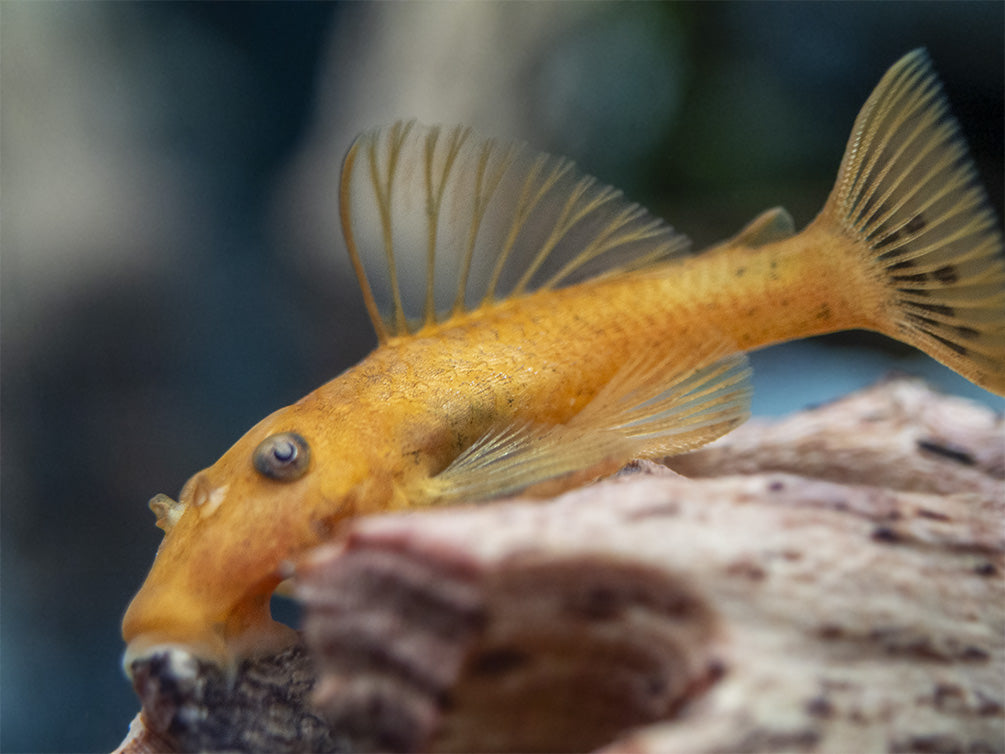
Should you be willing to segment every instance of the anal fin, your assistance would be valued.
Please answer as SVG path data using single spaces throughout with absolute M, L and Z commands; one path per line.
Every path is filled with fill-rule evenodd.
M 431 503 L 487 500 L 521 493 L 539 496 L 550 495 L 613 472 L 634 458 L 655 458 L 689 451 L 716 439 L 744 421 L 749 413 L 750 373 L 745 356 L 713 337 L 708 345 L 683 355 L 676 353 L 643 356 L 626 363 L 580 412 L 563 425 L 524 424 L 508 426 L 489 433 L 466 449 L 444 471 L 422 482 L 417 496 Z

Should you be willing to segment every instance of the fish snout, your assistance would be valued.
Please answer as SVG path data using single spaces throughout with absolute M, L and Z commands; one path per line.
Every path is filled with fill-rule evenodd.
M 132 666 L 137 662 L 166 647 L 179 647 L 191 654 L 217 664 L 225 660 L 227 654 L 224 636 L 195 601 L 182 592 L 176 590 L 154 589 L 144 586 L 130 604 L 123 619 L 122 634 L 127 646 L 123 662 L 126 675 L 133 676 Z
M 156 564 L 151 576 L 130 604 L 123 619 L 122 634 L 127 646 L 123 662 L 126 675 L 133 677 L 136 663 L 145 661 L 168 648 L 178 648 L 203 661 L 228 669 L 238 660 L 247 656 L 276 653 L 297 642 L 299 637 L 293 629 L 271 620 L 270 599 L 278 577 L 258 585 L 237 600 L 227 592 L 218 590 L 208 594 L 200 594 L 191 580 L 182 578 L 173 570 L 166 578 Z

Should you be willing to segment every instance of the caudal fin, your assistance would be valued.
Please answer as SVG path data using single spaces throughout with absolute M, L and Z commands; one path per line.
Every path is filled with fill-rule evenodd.
M 986 389 L 1005 395 L 1005 264 L 1001 235 L 927 53 L 919 48 L 902 58 L 888 71 L 865 104 L 855 123 L 835 187 L 819 220 L 838 224 L 841 233 L 854 239 L 853 247 L 869 270 L 883 302 L 877 329 L 914 345 Z

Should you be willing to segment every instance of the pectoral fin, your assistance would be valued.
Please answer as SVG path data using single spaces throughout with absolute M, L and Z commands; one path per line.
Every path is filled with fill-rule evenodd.
M 491 432 L 465 450 L 441 473 L 423 482 L 418 496 L 432 502 L 478 501 L 518 494 L 549 495 L 614 471 L 636 457 L 658 457 L 685 452 L 710 442 L 741 423 L 749 413 L 750 372 L 743 354 L 726 355 L 731 349 L 723 343 L 715 343 L 681 358 L 679 354 L 641 357 L 623 366 L 585 408 L 564 425 L 527 424 L 511 426 Z

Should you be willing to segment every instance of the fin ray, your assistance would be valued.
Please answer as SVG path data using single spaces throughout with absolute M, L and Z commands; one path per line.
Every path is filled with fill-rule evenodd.
M 709 344 L 682 357 L 678 354 L 645 354 L 625 364 L 579 413 L 562 425 L 517 424 L 491 431 L 460 454 L 444 471 L 422 483 L 418 496 L 430 502 L 478 501 L 520 493 L 549 494 L 614 471 L 635 457 L 661 457 L 689 451 L 721 436 L 745 420 L 749 413 L 750 373 L 745 356 L 724 342 L 711 338 Z
M 767 244 L 787 239 L 795 234 L 795 225 L 791 216 L 783 207 L 774 207 L 761 213 L 750 222 L 735 236 L 726 242 L 725 246 L 741 247 L 751 249 L 755 249 Z
M 340 212 L 348 251 L 379 341 L 407 334 L 505 297 L 566 285 L 588 277 L 632 270 L 662 261 L 686 250 L 687 240 L 614 189 L 578 171 L 571 161 L 532 151 L 524 145 L 486 138 L 463 126 L 424 126 L 414 121 L 400 122 L 359 135 L 344 159 L 340 193 Z
M 918 49 L 902 58 L 887 72 L 865 104 L 856 120 L 835 187 L 820 219 L 836 223 L 841 232 L 854 240 L 854 251 L 869 270 L 883 309 L 875 328 L 916 346 L 988 390 L 1005 395 L 1005 262 L 1001 232 L 980 185 L 964 141 L 926 52 Z

